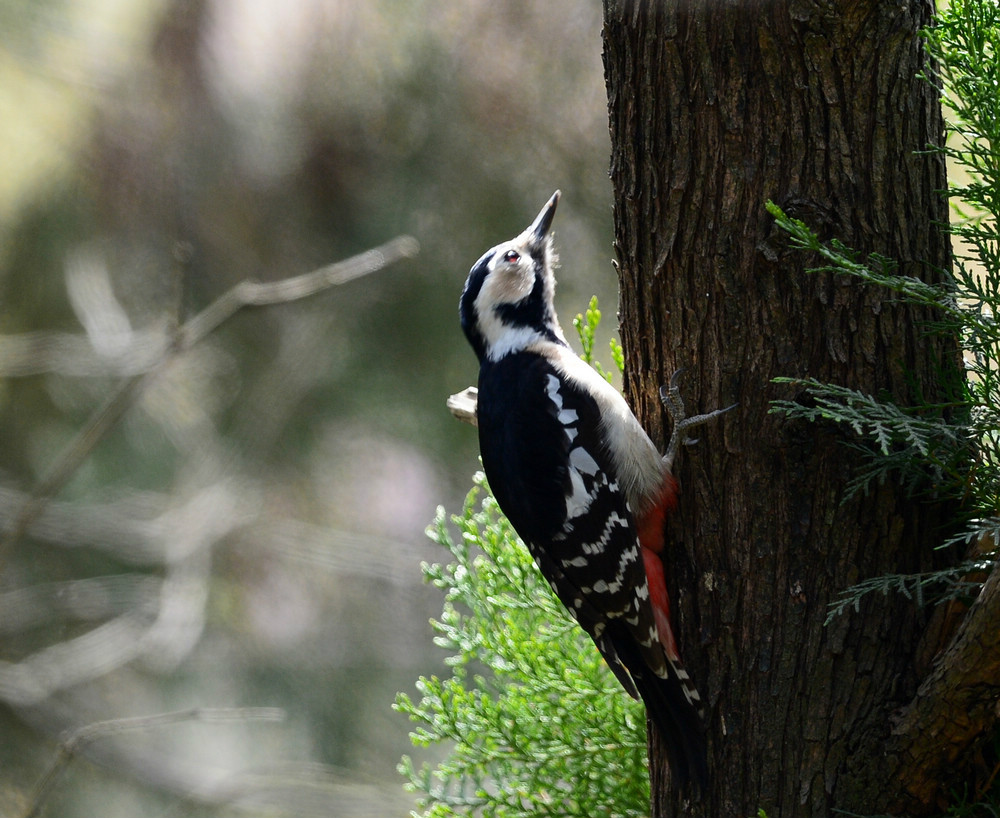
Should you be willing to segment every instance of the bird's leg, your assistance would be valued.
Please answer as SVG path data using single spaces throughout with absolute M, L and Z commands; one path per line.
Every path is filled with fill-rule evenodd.
M 660 387 L 660 399 L 670 415 L 672 422 L 672 430 L 666 451 L 663 457 L 663 462 L 668 471 L 670 471 L 675 457 L 681 445 L 693 445 L 698 441 L 688 437 L 688 432 L 692 429 L 705 423 L 735 408 L 738 404 L 703 414 L 687 417 L 685 408 L 678 385 L 679 377 L 684 370 L 680 368 L 672 374 L 669 384 Z

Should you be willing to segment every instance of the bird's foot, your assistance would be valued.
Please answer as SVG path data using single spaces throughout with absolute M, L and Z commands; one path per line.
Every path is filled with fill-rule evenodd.
M 736 404 L 707 413 L 688 417 L 680 392 L 678 382 L 683 369 L 678 369 L 673 374 L 668 385 L 661 386 L 659 394 L 661 401 L 667 410 L 672 420 L 672 432 L 663 461 L 669 471 L 681 445 L 692 445 L 698 442 L 696 438 L 690 438 L 688 433 L 694 428 L 714 419 L 736 407 Z

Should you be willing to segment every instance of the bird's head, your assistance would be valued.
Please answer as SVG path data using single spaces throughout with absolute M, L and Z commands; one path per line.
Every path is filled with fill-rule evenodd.
M 517 237 L 493 247 L 482 256 L 471 269 L 460 300 L 460 317 L 463 330 L 480 360 L 498 360 L 506 355 L 523 349 L 532 342 L 543 339 L 566 343 L 554 309 L 555 280 L 553 271 L 557 261 L 553 248 L 550 229 L 561 192 L 556 191 L 541 210 L 531 225 Z

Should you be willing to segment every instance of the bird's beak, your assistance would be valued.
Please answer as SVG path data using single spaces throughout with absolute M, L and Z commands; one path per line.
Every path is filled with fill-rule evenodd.
M 529 229 L 531 235 L 534 242 L 540 244 L 544 241 L 549 232 L 558 202 L 562 193 L 557 189 L 539 213 Z

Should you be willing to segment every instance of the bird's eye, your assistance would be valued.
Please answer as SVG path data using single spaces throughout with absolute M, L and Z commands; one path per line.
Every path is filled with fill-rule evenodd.
M 508 250 L 503 257 L 506 262 L 512 264 L 517 263 L 520 259 L 520 255 L 516 251 L 512 250 Z

